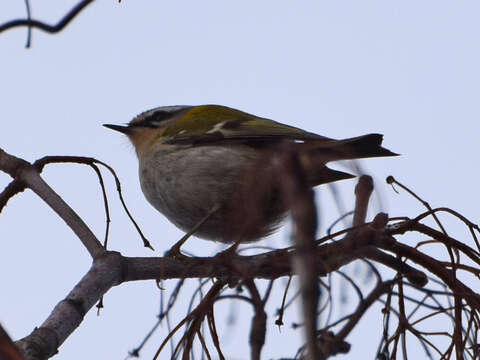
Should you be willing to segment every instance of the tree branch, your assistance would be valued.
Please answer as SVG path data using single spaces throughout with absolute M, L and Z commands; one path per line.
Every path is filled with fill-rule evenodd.
M 28 360 L 44 360 L 56 354 L 58 348 L 66 339 L 81 323 L 85 315 L 100 298 L 105 293 L 113 286 L 122 283 L 125 266 L 123 257 L 118 252 L 108 252 L 103 256 L 95 258 L 92 266 L 87 273 L 66 297 L 56 305 L 52 312 L 40 327 L 36 328 L 31 334 L 17 342 L 17 346 L 21 349 Z
M 413 220 L 387 226 L 389 220 L 387 214 L 379 213 L 371 223 L 365 223 L 369 197 L 372 190 L 372 181 L 367 177 L 362 177 L 355 190 L 356 202 L 353 228 L 345 230 L 343 239 L 324 244 L 315 240 L 316 215 L 311 192 L 297 168 L 298 162 L 295 155 L 287 152 L 285 160 L 280 157 L 276 175 L 281 174 L 283 191 L 295 222 L 296 246 L 250 256 L 233 255 L 228 257 L 179 258 L 157 257 L 144 258 L 123 256 L 119 253 L 105 251 L 89 229 L 73 211 L 40 177 L 38 167 L 6 153 L 0 149 L 0 169 L 11 175 L 15 180 L 0 195 L 0 203 L 26 187 L 30 188 L 49 204 L 74 231 L 94 258 L 93 266 L 66 298 L 59 302 L 42 325 L 17 343 L 28 359 L 43 360 L 55 355 L 58 348 L 81 323 L 84 316 L 99 299 L 112 287 L 127 281 L 154 279 L 220 278 L 207 295 L 212 299 L 203 300 L 175 329 L 177 330 L 188 322 L 184 345 L 184 357 L 188 357 L 196 335 L 205 347 L 203 335 L 198 332 L 207 314 L 211 325 L 213 317 L 213 304 L 229 279 L 236 279 L 248 287 L 255 310 L 252 326 L 251 341 L 253 358 L 259 358 L 262 349 L 266 315 L 264 305 L 253 279 L 276 279 L 283 276 L 298 275 L 301 283 L 301 292 L 304 303 L 303 313 L 308 349 L 303 353 L 304 357 L 325 359 L 332 355 L 350 350 L 345 339 L 374 301 L 383 301 L 382 296 L 388 292 L 387 307 L 391 312 L 391 298 L 398 295 L 399 303 L 413 300 L 403 293 L 403 275 L 418 289 L 428 283 L 426 274 L 410 266 L 412 262 L 422 267 L 438 278 L 451 289 L 451 293 L 441 292 L 446 296 L 458 297 L 454 314 L 451 318 L 462 316 L 463 302 L 470 306 L 471 316 L 477 320 L 477 313 L 480 308 L 480 296 L 455 277 L 456 264 L 442 262 L 429 256 L 415 248 L 399 243 L 391 235 L 413 230 L 433 237 L 450 248 L 463 252 L 478 264 L 480 260 L 478 253 L 463 243 Z M 347 322 L 336 335 L 331 331 L 316 331 L 317 310 L 319 277 L 324 276 L 355 260 L 367 258 L 396 270 L 397 278 L 385 282 L 377 271 L 377 286 L 365 299 L 358 286 L 349 280 L 356 290 L 360 300 L 356 312 L 342 320 Z M 399 336 L 408 330 L 422 341 L 424 336 L 415 330 L 403 313 L 397 312 L 406 324 L 390 338 L 384 337 L 385 348 L 391 344 L 394 348 Z M 464 353 L 468 335 L 462 335 L 462 322 L 455 320 L 456 327 L 452 337 L 456 355 Z M 434 294 L 431 289 L 424 289 L 425 295 L 433 298 Z M 460 266 L 457 267 L 474 274 L 476 270 Z M 427 307 L 424 297 L 417 305 Z M 400 287 L 397 294 L 391 289 L 395 286 Z M 339 233 L 331 235 L 338 238 Z
M 24 160 L 8 154 L 0 148 L 0 170 L 4 171 L 12 177 L 32 190 L 54 210 L 66 223 L 73 231 L 81 241 L 92 257 L 95 258 L 105 253 L 105 251 L 100 242 L 93 233 L 83 221 L 59 195 L 41 178 L 38 172 L 33 165 Z

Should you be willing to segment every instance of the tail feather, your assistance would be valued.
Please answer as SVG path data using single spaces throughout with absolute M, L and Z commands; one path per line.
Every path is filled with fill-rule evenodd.
M 320 156 L 325 163 L 330 161 L 343 160 L 349 160 L 353 159 L 374 157 L 395 156 L 399 155 L 381 146 L 383 139 L 383 134 L 369 134 L 367 135 L 341 140 L 337 140 L 323 141 L 317 144 L 313 142 L 310 143 L 311 149 L 311 155 L 316 157 Z
M 316 186 L 322 184 L 353 178 L 355 177 L 354 175 L 344 172 L 336 170 L 331 169 L 326 166 L 320 167 L 315 167 L 308 169 L 307 174 L 307 179 L 308 183 L 312 186 Z
M 383 135 L 379 134 L 369 134 L 363 136 L 341 140 L 330 139 L 318 141 L 309 141 L 298 145 L 300 150 L 300 159 L 307 175 L 309 183 L 313 186 L 355 177 L 354 175 L 328 168 L 325 164 L 332 161 L 343 160 L 348 160 L 372 157 L 396 156 L 399 155 L 381 146 Z

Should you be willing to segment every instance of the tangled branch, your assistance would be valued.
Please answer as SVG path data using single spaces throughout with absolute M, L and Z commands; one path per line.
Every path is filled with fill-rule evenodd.
M 355 190 L 356 201 L 353 213 L 353 227 L 315 240 L 316 217 L 311 191 L 306 184 L 294 153 L 287 150 L 274 158 L 276 177 L 284 179 L 282 190 L 292 212 L 295 231 L 295 245 L 290 247 L 270 250 L 247 256 L 235 254 L 228 256 L 171 258 L 165 257 L 128 257 L 106 249 L 68 205 L 41 179 L 40 173 L 45 164 L 81 160 L 73 157 L 47 157 L 32 164 L 0 150 L 0 169 L 15 178 L 0 195 L 0 210 L 14 196 L 26 188 L 32 189 L 65 220 L 82 242 L 94 260 L 91 268 L 65 299 L 61 300 L 46 320 L 29 335 L 16 343 L 28 359 L 45 359 L 52 356 L 81 323 L 84 315 L 112 287 L 128 281 L 179 279 L 179 283 L 165 309 L 158 318 L 159 323 L 167 320 L 175 307 L 178 294 L 186 279 L 201 279 L 198 287 L 192 295 L 191 308 L 185 318 L 177 323 L 158 350 L 157 356 L 170 341 L 173 349 L 173 358 L 189 359 L 196 346 L 209 359 L 214 352 L 220 360 L 225 358 L 215 319 L 215 304 L 219 301 L 244 301 L 253 307 L 250 334 L 251 359 L 260 359 L 269 322 L 268 307 L 273 301 L 281 307 L 275 324 L 282 326 L 291 303 L 302 300 L 303 320 L 295 326 L 304 330 L 305 342 L 292 357 L 300 359 L 326 359 L 336 354 L 349 352 L 352 345 L 348 343 L 348 336 L 375 304 L 382 304 L 381 316 L 384 325 L 376 356 L 382 359 L 396 359 L 400 350 L 406 359 L 410 346 L 409 338 L 416 339 L 428 358 L 462 358 L 478 359 L 478 331 L 480 327 L 480 296 L 466 284 L 465 275 L 478 279 L 480 272 L 479 226 L 448 208 L 431 209 L 413 219 L 405 217 L 390 218 L 381 212 L 370 222 L 366 219 L 369 198 L 374 186 L 370 177 L 361 177 Z M 448 234 L 442 224 L 439 231 L 421 222 L 442 211 L 459 219 L 468 227 L 473 241 L 458 240 Z M 346 316 L 335 317 L 332 277 L 350 286 L 359 299 L 355 310 Z M 365 288 L 342 267 L 357 261 L 364 263 L 376 280 L 375 285 Z M 284 276 L 300 283 L 298 293 L 288 296 L 290 280 L 285 288 L 283 299 L 272 297 L 272 285 Z M 437 244 L 446 249 L 446 257 L 436 256 L 423 248 Z M 408 245 L 399 239 L 409 233 L 417 234 L 416 244 Z M 427 327 L 433 319 L 442 322 L 441 332 Z M 98 159 L 82 158 L 81 163 L 104 165 Z M 182 328 L 186 329 L 179 341 L 173 344 L 173 336 Z M 264 289 L 258 284 L 258 279 L 269 279 L 268 286 Z M 105 208 L 108 213 L 106 192 L 100 179 Z M 138 355 L 142 347 L 138 347 L 131 355 Z M 93 167 L 101 180 L 100 169 Z M 435 340 L 439 337 L 446 339 L 443 343 Z

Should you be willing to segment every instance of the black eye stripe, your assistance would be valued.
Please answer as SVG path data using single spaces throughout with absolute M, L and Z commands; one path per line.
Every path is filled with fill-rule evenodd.
M 156 128 L 157 126 L 158 125 L 151 122 L 149 121 L 151 120 L 143 120 L 130 124 L 130 126 L 135 127 L 143 127 Z
M 158 110 L 153 113 L 147 118 L 146 117 L 145 121 L 156 122 L 160 122 L 172 117 L 175 113 L 176 112 L 171 112 L 160 110 Z
M 133 123 L 130 125 L 132 126 L 147 127 L 152 128 L 156 128 L 163 122 L 169 119 L 181 110 L 174 111 L 157 110 L 146 116 L 141 120 Z

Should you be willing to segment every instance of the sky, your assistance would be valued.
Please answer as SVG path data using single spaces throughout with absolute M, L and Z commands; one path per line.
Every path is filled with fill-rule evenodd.
M 404 193 L 397 194 L 383 180 L 391 174 L 418 193 L 434 207 L 449 206 L 478 224 L 478 155 L 480 79 L 480 48 L 478 44 L 480 3 L 476 1 L 299 1 L 263 1 L 141 2 L 95 1 L 60 34 L 52 35 L 33 30 L 32 49 L 25 49 L 26 29 L 16 29 L 0 34 L 0 148 L 30 162 L 47 155 L 92 156 L 113 166 L 120 177 L 128 206 L 160 256 L 183 234 L 158 213 L 145 200 L 138 184 L 136 155 L 124 137 L 100 126 L 104 123 L 124 124 L 143 110 L 165 105 L 223 104 L 330 137 L 345 138 L 374 132 L 384 134 L 384 146 L 403 156 L 361 161 L 363 168 L 374 177 L 381 204 L 374 202 L 369 217 L 381 209 L 393 216 L 417 216 L 424 208 Z M 22 337 L 38 326 L 87 271 L 91 262 L 87 252 L 63 222 L 37 197 L 28 191 L 13 198 L 0 215 L 0 289 L 0 321 L 14 339 Z M 106 307 L 99 318 L 92 309 L 79 328 L 61 347 L 56 359 L 98 358 L 122 359 L 137 345 L 154 322 L 160 294 L 153 282 L 124 284 L 111 290 L 104 299 Z M 83 218 L 99 238 L 103 237 L 105 222 L 100 190 L 94 173 L 89 168 L 76 165 L 51 165 L 44 171 L 44 178 Z M 112 217 L 110 247 L 129 256 L 152 256 L 139 239 L 116 197 L 113 181 L 106 174 Z M 286 328 L 279 332 L 273 325 L 274 317 L 271 313 L 264 357 L 294 356 L 294 339 L 299 333 Z M 31 2 L 33 17 L 53 24 L 76 2 Z M 374 356 L 363 345 L 381 325 L 378 317 L 368 318 L 349 340 L 353 345 L 351 354 Z M 225 347 L 231 358 L 248 358 L 248 342 L 240 329 L 225 331 Z M 327 187 L 316 191 L 323 231 L 339 215 Z M 0 22 L 25 17 L 24 1 L 3 0 L 0 5 Z M 338 185 L 346 208 L 353 207 L 353 179 Z M 188 246 L 203 255 L 213 253 L 218 247 L 194 238 Z M 141 355 L 149 359 L 167 332 L 164 327 Z M 289 244 L 289 227 L 266 241 L 270 244 Z M 467 236 L 459 223 L 445 219 L 451 230 L 461 239 Z M 1 189 L 11 181 L 7 175 L 0 174 Z M 250 317 L 252 311 L 246 307 L 241 310 Z M 238 319 L 239 329 L 249 324 Z M 381 333 L 375 333 L 375 348 Z

